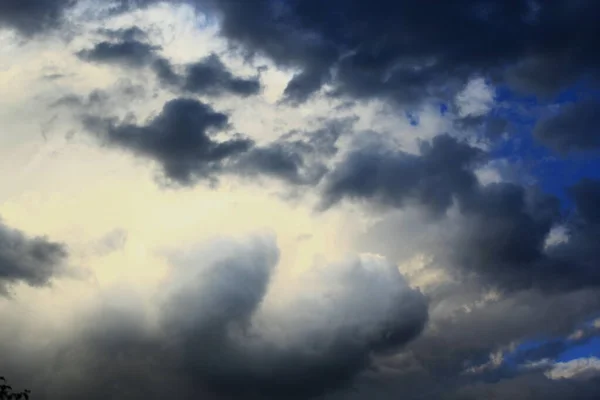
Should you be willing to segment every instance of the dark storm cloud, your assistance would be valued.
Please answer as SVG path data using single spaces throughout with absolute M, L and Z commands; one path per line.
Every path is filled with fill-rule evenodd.
M 68 256 L 66 246 L 60 243 L 53 242 L 44 237 L 30 237 L 19 231 L 8 227 L 0 222 L 0 296 L 8 295 L 10 286 L 20 283 L 24 283 L 28 285 L 37 287 L 49 285 L 52 278 L 65 272 L 65 263 Z
M 420 156 L 375 145 L 350 152 L 343 161 L 334 167 L 327 179 L 324 195 L 324 205 L 328 207 L 344 198 L 372 201 L 386 206 L 401 207 L 410 203 L 421 205 L 437 214 L 442 213 L 452 204 L 454 197 L 470 191 L 476 184 L 476 179 L 471 169 L 483 157 L 483 152 L 447 135 L 436 136 L 431 142 L 423 142 L 420 146 Z
M 246 53 L 266 55 L 281 66 L 299 70 L 285 90 L 285 98 L 294 101 L 303 101 L 329 83 L 334 93 L 362 97 L 384 96 L 405 103 L 418 102 L 428 98 L 449 98 L 461 89 L 465 81 L 474 76 L 487 76 L 498 82 L 507 82 L 517 89 L 541 95 L 548 95 L 575 82 L 586 79 L 597 82 L 600 75 L 600 61 L 596 37 L 599 33 L 596 21 L 600 13 L 600 6 L 593 0 L 545 2 L 518 0 L 508 3 L 498 0 L 465 0 L 458 3 L 436 4 L 434 9 L 419 1 L 365 0 L 301 1 L 257 0 L 249 3 L 233 0 L 180 0 L 196 4 L 198 9 L 220 19 L 220 33 Z M 73 5 L 74 0 L 3 0 L 0 4 L 0 21 L 6 26 L 30 33 L 58 24 L 66 9 Z M 121 11 L 147 6 L 157 1 L 119 1 Z
M 167 60 L 163 58 L 156 58 L 151 66 L 159 81 L 164 87 L 173 88 L 179 91 L 191 94 L 214 96 L 220 96 L 226 94 L 232 94 L 244 97 L 258 94 L 261 89 L 261 84 L 258 77 L 243 78 L 232 73 L 216 54 L 212 54 L 194 63 L 186 64 L 180 68 L 174 66 Z M 181 68 L 182 72 L 177 72 Z
M 318 182 L 328 169 L 323 165 L 305 165 L 304 154 L 308 150 L 302 146 L 297 144 L 284 142 L 276 142 L 264 147 L 258 147 L 250 151 L 239 160 L 235 168 L 240 173 L 244 175 L 255 176 L 260 176 L 262 175 L 278 177 L 292 184 L 301 184 L 314 183 Z
M 583 344 L 599 334 L 595 328 L 580 328 L 596 316 L 600 304 L 598 264 L 598 218 L 594 210 L 600 205 L 600 182 L 585 180 L 569 189 L 577 209 L 566 221 L 561 213 L 557 199 L 528 188 L 506 183 L 483 186 L 478 185 L 465 196 L 459 196 L 456 208 L 434 226 L 409 219 L 385 217 L 380 225 L 361 238 L 370 242 L 365 247 L 404 261 L 417 254 L 432 256 L 431 265 L 424 268 L 441 268 L 450 277 L 424 290 L 431 300 L 430 315 L 432 329 L 428 329 L 400 355 L 406 360 L 397 364 L 382 363 L 381 368 L 395 372 L 386 379 L 384 374 L 373 390 L 388 390 L 389 397 L 402 392 L 406 398 L 456 399 L 475 388 L 487 390 L 467 399 L 487 398 L 513 389 L 517 393 L 523 389 L 520 384 L 530 372 L 525 368 L 527 363 L 554 357 L 573 346 Z M 512 366 L 501 358 L 494 363 L 490 361 L 491 354 L 513 352 L 507 349 L 525 340 L 543 341 L 533 350 L 520 350 L 511 357 Z M 551 227 L 558 223 L 567 223 L 568 238 L 566 242 L 545 246 Z M 589 391 L 591 398 L 599 392 L 590 385 L 581 382 L 576 385 Z M 493 287 L 499 296 L 484 301 L 484 293 Z M 545 393 L 531 392 L 530 399 L 545 399 Z M 536 371 L 548 371 L 552 366 L 552 362 L 538 366 Z M 549 385 L 570 386 L 569 380 L 558 383 L 547 379 Z M 566 390 L 558 398 L 569 398 Z M 369 397 L 369 390 L 365 389 L 364 397 Z
M 577 216 L 568 218 L 561 212 L 559 200 L 552 196 L 514 184 L 504 183 L 481 186 L 469 196 L 459 201 L 461 215 L 439 240 L 445 243 L 446 251 L 442 250 L 440 256 L 467 273 L 476 273 L 488 277 L 490 283 L 511 290 L 535 288 L 548 292 L 578 290 L 584 288 L 597 288 L 600 283 L 600 270 L 598 266 L 599 224 L 595 217 L 595 210 L 600 204 L 597 182 L 586 180 L 570 189 L 575 199 Z M 553 226 L 566 222 L 568 230 L 568 241 L 545 245 Z
M 292 104 L 305 102 L 307 100 L 325 84 L 329 77 L 328 73 L 323 71 L 308 69 L 293 76 L 287 85 L 283 93 L 285 101 Z
M 228 116 L 215 111 L 208 105 L 193 99 L 179 98 L 166 102 L 160 114 L 141 125 L 133 123 L 113 121 L 96 117 L 87 117 L 85 121 L 86 126 L 91 132 L 96 132 L 103 143 L 109 146 L 123 149 L 145 158 L 151 159 L 159 163 L 166 177 L 180 184 L 190 184 L 199 179 L 210 177 L 216 172 L 231 158 L 245 152 L 254 145 L 252 140 L 237 136 L 219 142 L 211 137 L 212 133 L 224 130 L 228 125 Z
M 114 398 L 135 399 L 158 399 L 167 396 L 180 398 L 251 398 L 269 399 L 280 396 L 287 398 L 311 398 L 351 383 L 354 377 L 371 365 L 370 356 L 401 348 L 421 331 L 427 319 L 427 305 L 423 294 L 410 288 L 395 268 L 383 260 L 372 258 L 359 258 L 313 270 L 300 278 L 303 284 L 310 284 L 310 291 L 300 287 L 293 289 L 291 298 L 269 300 L 269 288 L 278 260 L 278 250 L 272 238 L 260 237 L 242 241 L 217 241 L 175 258 L 173 270 L 160 288 L 159 328 L 152 328 L 143 301 L 121 290 L 110 293 L 97 311 L 86 312 L 71 335 L 63 338 L 54 354 L 42 353 L 36 363 L 29 364 L 32 369 L 14 378 L 20 383 L 23 377 L 34 372 L 40 379 L 34 380 L 32 390 L 47 399 L 104 398 L 107 394 Z M 4 349 L 12 361 L 16 347 Z M 35 359 L 36 351 L 30 350 L 29 355 Z
M 417 237 L 425 241 L 408 245 L 407 249 L 421 248 L 425 254 L 433 254 L 463 280 L 475 276 L 506 290 L 520 290 L 534 287 L 545 291 L 568 290 L 597 286 L 600 282 L 600 271 L 596 265 L 599 223 L 595 211 L 600 204 L 600 191 L 596 182 L 585 181 L 571 189 L 578 211 L 584 221 L 571 224 L 569 242 L 546 247 L 546 242 L 553 227 L 565 220 L 566 216 L 561 212 L 559 200 L 538 190 L 511 183 L 479 184 L 473 170 L 485 156 L 484 152 L 444 134 L 421 144 L 420 156 L 373 145 L 351 151 L 326 175 L 323 202 L 326 208 L 344 199 L 372 202 L 385 209 L 398 209 L 423 208 L 439 217 L 440 229 L 425 232 Z M 447 213 L 452 205 L 457 207 L 451 213 Z
M 496 183 L 483 186 L 477 184 L 472 186 L 469 191 L 460 191 L 450 188 L 449 193 L 458 193 L 456 200 L 456 210 L 439 220 L 437 229 L 431 229 L 407 239 L 410 249 L 434 255 L 437 263 L 443 265 L 449 273 L 465 283 L 474 278 L 481 284 L 509 291 L 516 291 L 534 288 L 549 293 L 587 288 L 597 288 L 600 283 L 600 271 L 597 264 L 598 255 L 598 223 L 593 221 L 594 210 L 600 203 L 592 196 L 597 187 L 589 181 L 576 186 L 573 191 L 579 194 L 578 214 L 583 215 L 583 221 L 575 220 L 569 223 L 569 238 L 567 242 L 545 246 L 552 228 L 565 220 L 565 216 L 561 213 L 559 200 L 554 197 L 511 183 Z M 394 222 L 390 222 L 382 235 L 390 235 L 394 230 Z M 378 246 L 393 245 L 393 235 Z M 403 204 L 392 205 L 398 207 Z
M 77 0 L 0 0 L 0 28 L 14 29 L 26 36 L 30 36 L 48 29 L 56 28 L 63 22 L 63 18 L 66 11 L 77 3 Z
M 506 387 L 518 387 L 522 377 L 534 372 L 540 373 L 550 370 L 554 363 L 549 362 L 535 366 L 515 363 L 524 360 L 519 352 L 508 358 L 515 346 L 525 340 L 543 340 L 550 337 L 568 337 L 575 327 L 579 326 L 595 313 L 600 303 L 600 295 L 591 291 L 565 293 L 548 297 L 535 291 L 524 291 L 503 295 L 500 299 L 477 305 L 467 302 L 472 308 L 467 311 L 462 306 L 461 293 L 469 289 L 466 283 L 456 282 L 450 294 L 438 299 L 432 299 L 430 305 L 430 322 L 427 329 L 415 340 L 390 359 L 379 359 L 376 366 L 378 372 L 369 377 L 357 380 L 353 390 L 342 392 L 333 399 L 365 399 L 370 398 L 395 399 L 400 393 L 404 399 L 453 399 L 467 388 L 484 385 L 491 388 L 495 382 L 503 381 Z M 474 399 L 493 397 L 491 393 Z M 549 346 L 545 355 L 553 354 Z M 587 339 L 583 338 L 575 342 L 582 343 Z M 448 306 L 456 301 L 454 308 Z M 546 397 L 531 397 L 541 400 Z
M 101 42 L 96 44 L 93 48 L 80 51 L 76 54 L 82 59 L 90 62 L 101 63 L 114 64 L 132 67 L 141 67 L 146 65 L 156 58 L 155 52 L 160 48 L 156 46 L 130 39 L 117 42 Z
M 240 78 L 231 73 L 216 54 L 211 55 L 195 63 L 190 64 L 186 66 L 182 85 L 183 89 L 191 93 L 218 95 L 224 93 L 233 93 L 244 97 L 257 94 L 260 90 L 260 81 L 256 78 Z
M 533 132 L 536 138 L 544 144 L 557 151 L 564 154 L 576 151 L 596 150 L 600 148 L 600 102 L 595 100 L 585 100 L 587 101 L 577 102 L 561 107 L 556 114 L 550 117 L 540 120 L 537 124 Z
M 156 74 L 156 77 L 161 84 L 167 87 L 180 87 L 183 79 L 174 68 L 174 67 L 169 60 L 162 58 L 158 58 L 154 60 L 151 66 L 152 71 Z
M 221 22 L 221 34 L 247 53 L 266 55 L 282 66 L 302 69 L 288 84 L 286 94 L 290 99 L 303 100 L 327 83 L 332 85 L 334 92 L 359 97 L 383 96 L 405 103 L 418 102 L 427 98 L 453 96 L 470 76 L 485 75 L 502 83 L 508 75 L 508 82 L 518 89 L 539 94 L 548 94 L 586 77 L 596 81 L 600 75 L 596 21 L 600 13 L 600 6 L 594 0 L 545 2 L 518 0 L 514 2 L 473 0 L 438 3 L 433 6 L 418 1 L 366 0 L 344 1 L 294 0 L 290 1 L 260 0 L 249 2 L 230 0 L 194 0 L 200 9 L 218 17 Z
M 519 185 L 507 183 L 500 183 L 479 187 L 460 201 L 462 217 L 460 221 L 448 236 L 448 255 L 454 264 L 467 271 L 481 273 L 491 278 L 491 282 L 512 289 L 537 285 L 545 286 L 548 280 L 555 284 L 561 279 L 569 279 L 568 274 L 560 277 L 560 267 L 550 265 L 544 254 L 544 245 L 551 228 L 560 218 L 559 202 L 556 198 L 525 189 Z
M 242 157 L 235 165 L 236 173 L 249 176 L 259 176 L 263 175 L 277 177 L 289 183 L 299 185 L 318 183 L 329 170 L 325 163 L 327 159 L 335 155 L 338 151 L 337 142 L 340 136 L 351 131 L 355 120 L 351 119 L 335 120 L 327 122 L 323 128 L 310 132 L 302 132 L 296 131 L 290 132 L 272 143 L 254 149 Z
M 152 45 L 145 41 L 147 34 L 136 26 L 125 29 L 100 31 L 114 40 L 99 42 L 90 49 L 81 50 L 76 54 L 82 59 L 89 62 L 112 64 L 135 68 L 148 67 L 155 73 L 159 83 L 165 87 L 186 93 L 213 96 L 220 96 L 226 94 L 232 94 L 244 97 L 258 94 L 262 88 L 258 76 L 245 78 L 234 75 L 216 54 L 212 54 L 196 62 L 187 64 L 181 67 L 172 65 L 170 61 L 159 54 L 161 47 Z

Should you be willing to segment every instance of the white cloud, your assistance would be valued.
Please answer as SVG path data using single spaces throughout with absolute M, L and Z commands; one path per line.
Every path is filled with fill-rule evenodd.
M 462 92 L 458 93 L 455 100 L 458 110 L 459 116 L 464 117 L 475 117 L 487 114 L 491 109 L 494 102 L 495 92 L 494 88 L 490 85 L 482 78 L 476 78 L 469 81 L 464 88 Z
M 566 362 L 555 363 L 554 366 L 545 374 L 551 379 L 557 380 L 562 379 L 588 379 L 594 377 L 600 376 L 600 359 L 595 357 L 591 357 L 589 358 L 582 358 L 573 360 Z

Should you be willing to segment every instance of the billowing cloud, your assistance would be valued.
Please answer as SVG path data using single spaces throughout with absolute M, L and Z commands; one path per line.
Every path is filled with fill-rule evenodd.
M 45 363 L 58 363 L 58 370 L 45 372 L 41 380 L 53 379 L 53 387 L 37 388 L 50 398 L 100 397 L 102 387 L 118 398 L 159 398 L 169 391 L 173 395 L 196 393 L 227 395 L 242 395 L 252 398 L 279 396 L 298 398 L 317 395 L 350 383 L 357 374 L 369 367 L 372 355 L 401 348 L 418 335 L 427 320 L 427 302 L 421 292 L 411 289 L 395 267 L 379 257 L 366 255 L 328 266 L 315 266 L 301 277 L 302 284 L 283 300 L 270 299 L 273 274 L 278 263 L 278 250 L 273 238 L 258 236 L 239 241 L 218 240 L 174 257 L 174 268 L 160 287 L 157 299 L 158 326 L 152 325 L 149 312 L 143 309 L 143 303 L 123 293 L 110 296 L 113 300 L 79 320 L 81 325 L 74 339 L 66 338 L 65 347 L 37 363 L 43 370 Z
M 270 268 L 269 263 L 259 258 L 256 266 L 250 265 L 255 257 L 244 258 L 219 261 L 214 267 L 215 271 L 203 273 L 202 288 L 196 287 L 197 283 L 188 277 L 178 284 L 184 287 L 178 290 L 167 314 L 170 326 L 180 326 L 181 349 L 186 349 L 187 366 L 192 376 L 206 379 L 207 384 L 215 390 L 247 395 L 277 395 L 291 397 L 315 394 L 337 386 L 368 366 L 370 353 L 400 347 L 418 334 L 426 320 L 427 311 L 424 297 L 408 287 L 397 270 L 383 260 L 367 257 L 316 269 L 301 280 L 302 286 L 293 292 L 292 298 L 279 304 L 262 304 Z

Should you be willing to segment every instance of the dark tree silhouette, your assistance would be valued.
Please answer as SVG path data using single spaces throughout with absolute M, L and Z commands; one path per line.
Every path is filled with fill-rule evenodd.
M 30 392 L 29 390 L 25 390 L 21 392 L 15 392 L 11 386 L 7 383 L 6 379 L 2 376 L 0 376 L 0 400 L 29 400 Z

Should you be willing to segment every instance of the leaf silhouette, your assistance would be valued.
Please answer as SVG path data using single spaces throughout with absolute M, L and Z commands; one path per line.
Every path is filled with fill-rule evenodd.
M 0 387 L 0 400 L 20 400 L 22 399 L 29 400 L 29 396 L 30 392 L 29 390 L 25 390 L 21 392 L 14 392 L 12 386 L 7 384 L 7 380 L 4 376 L 0 376 L 0 381 L 4 383 Z

